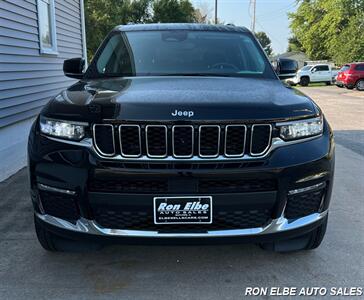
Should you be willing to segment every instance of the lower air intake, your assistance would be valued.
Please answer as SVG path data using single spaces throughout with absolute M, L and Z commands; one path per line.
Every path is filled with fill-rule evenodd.
M 76 200 L 73 196 L 57 193 L 43 191 L 39 191 L 41 203 L 45 213 L 65 220 L 74 221 L 79 220 L 80 216 L 78 208 L 76 204 Z
M 288 219 L 294 219 L 299 218 L 315 213 L 319 212 L 320 206 L 323 198 L 325 194 L 325 188 L 320 190 L 312 191 L 288 196 L 287 203 L 285 211 L 285 217 Z
M 261 227 L 267 224 L 270 219 L 270 210 L 249 210 L 225 211 L 221 210 L 213 213 L 213 224 L 203 224 L 199 225 L 193 224 L 178 224 L 158 225 L 154 224 L 152 211 L 147 212 L 120 210 L 116 211 L 111 209 L 102 208 L 94 210 L 95 221 L 100 225 L 105 228 L 134 230 L 157 231 L 167 233 L 172 232 L 186 233 L 193 232 L 202 232 L 218 230 L 240 229 Z

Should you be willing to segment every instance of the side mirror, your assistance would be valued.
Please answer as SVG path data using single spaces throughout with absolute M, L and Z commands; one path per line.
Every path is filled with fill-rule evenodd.
M 85 60 L 82 58 L 71 58 L 73 59 L 68 59 L 64 61 L 63 66 L 63 71 L 65 75 L 66 76 L 71 78 L 82 79 L 83 77 L 83 71 L 85 64 Z
M 311 73 L 315 73 L 317 70 L 318 69 L 314 68 L 311 70 Z

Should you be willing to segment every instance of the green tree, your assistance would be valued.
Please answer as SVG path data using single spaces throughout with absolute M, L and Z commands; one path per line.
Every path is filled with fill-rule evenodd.
M 153 19 L 152 17 L 153 22 L 167 23 L 171 22 L 178 23 L 183 23 L 185 22 L 190 23 L 196 21 L 195 10 L 193 6 L 189 0 L 156 0 L 152 2 L 153 15 Z
M 257 38 L 265 52 L 266 52 L 267 56 L 271 56 L 273 52 L 272 49 L 271 45 L 271 41 L 269 37 L 268 37 L 266 33 L 261 31 L 262 32 L 259 32 L 255 33 L 256 38 Z
M 91 58 L 102 41 L 108 32 L 117 25 L 132 22 L 136 23 L 147 22 L 150 18 L 150 9 L 149 9 L 151 0 L 85 0 L 85 17 L 86 29 L 87 43 L 88 57 Z
M 196 22 L 197 13 L 189 0 L 85 0 L 85 17 L 87 41 L 88 58 L 91 59 L 101 42 L 110 30 L 116 26 L 122 24 L 126 24 L 130 22 L 135 23 L 148 23 L 153 22 L 157 23 L 174 22 Z
M 308 56 L 312 59 L 328 59 L 329 57 L 326 47 L 324 43 L 325 39 L 327 35 L 323 29 L 321 25 L 321 20 L 325 12 L 321 7 L 321 0 L 315 1 L 303 0 L 299 6 L 296 12 L 288 15 L 291 20 L 290 26 L 294 35 L 302 46 Z
M 342 21 L 342 25 L 339 32 L 337 34 L 335 39 L 328 43 L 328 51 L 339 65 L 340 64 L 356 61 L 364 61 L 364 0 L 342 0 L 341 12 Z
M 362 60 L 364 55 L 364 0 L 298 0 L 299 5 L 296 12 L 288 15 L 291 21 L 290 26 L 293 34 L 302 46 L 302 48 L 311 59 L 332 59 L 339 64 L 356 60 Z
M 298 52 L 302 51 L 303 53 L 304 49 L 303 50 L 302 45 L 299 41 L 296 36 L 293 36 L 288 38 L 288 45 L 287 52 L 297 51 Z

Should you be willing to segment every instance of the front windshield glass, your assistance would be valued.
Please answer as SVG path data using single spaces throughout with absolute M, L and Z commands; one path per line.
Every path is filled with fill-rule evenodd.
M 171 76 L 175 75 L 198 76 L 223 76 L 275 78 L 274 73 L 262 51 L 250 35 L 242 33 L 203 31 L 174 30 L 170 31 L 141 31 L 119 32 L 113 33 L 96 56 L 91 74 L 98 77 L 147 76 Z
M 303 71 L 307 71 L 311 69 L 312 67 L 312 65 L 306 65 L 308 66 L 304 66 L 301 70 Z

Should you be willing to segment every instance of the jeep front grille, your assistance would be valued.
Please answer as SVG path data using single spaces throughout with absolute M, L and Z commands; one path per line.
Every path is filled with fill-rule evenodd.
M 141 133 L 140 126 L 136 125 L 120 125 L 119 130 L 119 137 L 121 154 L 126 157 L 138 157 L 142 154 L 141 147 L 142 143 L 141 142 Z
M 172 127 L 172 138 L 173 156 L 179 158 L 189 158 L 193 156 L 194 152 L 194 127 L 191 125 L 176 125 Z
M 101 155 L 106 156 L 111 156 L 115 155 L 115 143 L 114 130 L 114 126 L 110 124 L 95 124 L 93 128 L 93 137 L 96 148 Z
M 198 153 L 200 157 L 211 158 L 216 157 L 219 155 L 220 149 L 220 126 L 216 125 L 201 125 L 199 128 L 199 151 Z
M 109 157 L 118 156 L 128 158 L 136 158 L 145 157 L 155 159 L 175 158 L 182 159 L 197 157 L 204 159 L 213 158 L 238 158 L 247 155 L 254 157 L 262 156 L 266 154 L 271 146 L 272 136 L 272 125 L 268 124 L 256 124 L 252 125 L 238 124 L 221 125 L 213 124 L 194 125 L 134 124 L 95 124 L 93 127 L 93 142 L 96 150 L 102 156 Z
M 245 151 L 247 129 L 245 125 L 227 125 L 225 128 L 225 155 L 229 157 L 238 157 L 243 155 Z
M 255 124 L 252 126 L 251 133 L 251 137 L 250 154 L 253 156 L 259 156 L 265 153 L 268 149 L 270 144 L 271 138 L 271 132 L 272 128 L 271 125 L 267 124 Z
M 167 136 L 168 131 L 167 126 L 163 125 L 147 125 L 145 130 L 146 140 L 146 152 L 148 157 L 155 158 L 165 158 L 168 154 L 167 149 L 168 149 L 167 145 L 168 143 L 167 138 L 168 140 L 168 134 Z

